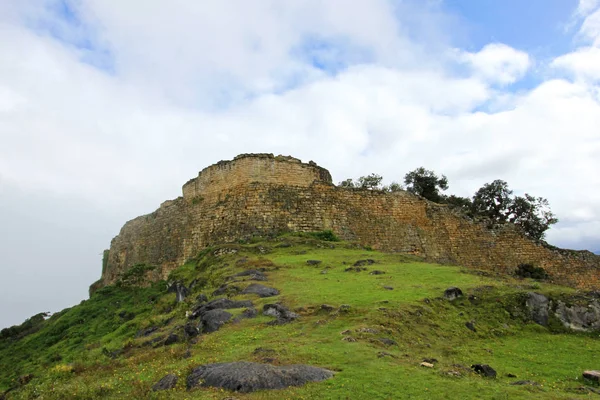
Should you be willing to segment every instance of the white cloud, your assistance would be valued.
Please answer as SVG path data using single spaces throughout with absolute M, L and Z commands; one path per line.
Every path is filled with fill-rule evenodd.
M 575 77 L 579 79 L 594 81 L 600 81 L 600 48 L 596 47 L 586 47 L 578 49 L 576 51 L 558 57 L 552 61 L 551 66 L 567 71 Z
M 531 64 L 530 58 L 528 54 L 501 43 L 493 43 L 487 45 L 477 53 L 461 53 L 459 58 L 471 66 L 474 74 L 491 83 L 505 84 L 509 84 L 513 83 L 524 76 Z
M 575 12 L 575 15 L 580 17 L 584 17 L 588 15 L 592 12 L 598 7 L 600 7 L 600 0 L 579 0 L 579 3 L 577 8 Z

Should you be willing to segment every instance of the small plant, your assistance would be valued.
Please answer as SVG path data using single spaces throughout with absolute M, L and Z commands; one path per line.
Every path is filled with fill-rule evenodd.
M 310 232 L 309 235 L 317 239 L 325 241 L 337 242 L 341 240 L 335 235 L 335 233 L 331 230 L 323 230 L 325 231 L 314 232 Z
M 529 278 L 539 280 L 544 280 L 549 278 L 549 276 L 545 270 L 541 267 L 536 267 L 532 264 L 526 263 L 518 264 L 515 274 L 520 277 L 525 278 Z

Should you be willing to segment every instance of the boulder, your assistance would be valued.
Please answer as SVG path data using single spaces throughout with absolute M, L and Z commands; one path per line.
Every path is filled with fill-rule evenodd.
M 272 316 L 276 318 L 276 320 L 269 323 L 273 325 L 284 324 L 290 322 L 298 318 L 298 314 L 290 311 L 285 307 L 279 304 L 266 304 L 263 308 L 263 315 Z
M 360 260 L 356 261 L 353 265 L 356 267 L 358 267 L 366 265 L 371 265 L 375 263 L 375 260 L 371 259 L 366 259 L 364 260 Z
M 457 287 L 451 287 L 447 289 L 446 289 L 444 293 L 444 298 L 445 298 L 451 301 L 454 300 L 463 296 L 463 293 L 461 289 Z
M 497 374 L 495 370 L 490 366 L 486 364 L 475 364 L 471 366 L 471 367 L 475 372 L 485 377 L 495 378 Z
M 173 374 L 168 374 L 158 381 L 152 388 L 153 391 L 167 390 L 172 389 L 177 385 L 178 379 L 177 375 Z
M 223 325 L 232 318 L 232 314 L 228 313 L 228 312 L 221 309 L 215 309 L 206 312 L 202 315 L 201 319 L 202 327 L 202 331 L 208 333 L 217 331 Z
M 246 393 L 267 389 L 281 389 L 293 386 L 300 386 L 306 383 L 321 381 L 332 377 L 335 373 L 325 369 L 304 365 L 296 365 L 278 366 L 248 362 L 233 362 L 202 365 L 192 370 L 187 379 L 187 389 L 198 387 L 214 387 Z
M 597 383 L 600 383 L 600 371 L 596 370 L 588 370 L 583 372 L 583 377 L 586 379 L 593 381 Z
M 197 318 L 210 310 L 219 309 L 249 308 L 253 307 L 253 303 L 249 300 L 236 301 L 226 298 L 219 298 L 211 301 L 205 304 L 198 305 L 190 314 L 188 318 L 193 319 Z
M 549 300 L 546 296 L 536 293 L 531 292 L 527 294 L 526 306 L 529 311 L 531 317 L 533 321 L 540 325 L 544 326 L 548 326 L 549 306 Z
M 558 301 L 556 306 L 555 315 L 562 323 L 565 327 L 575 331 L 587 332 L 600 330 L 600 302 L 595 300 L 588 302 L 587 306 L 577 305 L 573 305 L 570 307 L 561 301 Z
M 187 322 L 184 327 L 184 331 L 186 335 L 188 338 L 192 338 L 198 335 L 200 332 L 196 325 L 190 322 Z
M 164 344 L 166 346 L 171 345 L 178 342 L 179 340 L 179 336 L 176 334 L 172 333 L 165 339 Z
M 279 291 L 277 289 L 265 286 L 261 284 L 251 284 L 242 291 L 243 294 L 255 294 L 261 297 L 270 297 L 278 295 Z

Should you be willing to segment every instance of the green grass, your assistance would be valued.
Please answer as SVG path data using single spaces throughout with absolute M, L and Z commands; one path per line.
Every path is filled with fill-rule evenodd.
M 289 236 L 269 240 L 210 248 L 170 275 L 189 284 L 195 278 L 200 284 L 184 304 L 174 305 L 175 295 L 166 291 L 164 281 L 145 288 L 118 286 L 101 289 L 90 299 L 43 322 L 40 330 L 19 340 L 0 339 L 0 391 L 14 386 L 18 376 L 28 373 L 36 375 L 30 383 L 11 392 L 9 398 L 72 399 L 119 398 L 182 399 L 221 399 L 230 396 L 240 399 L 532 399 L 568 399 L 577 396 L 573 390 L 584 385 L 580 377 L 584 369 L 596 368 L 600 345 L 598 334 L 567 334 L 534 325 L 523 310 L 524 293 L 533 290 L 555 296 L 570 296 L 574 290 L 528 280 L 489 276 L 457 267 L 428 264 L 406 256 L 376 252 L 341 242 L 321 241 L 310 235 Z M 167 347 L 140 347 L 143 341 L 175 331 L 186 322 L 185 312 L 193 307 L 193 298 L 201 292 L 209 294 L 230 275 L 242 269 L 267 268 L 268 284 L 281 290 L 280 296 L 263 299 L 253 296 L 234 296 L 252 299 L 257 309 L 268 303 L 281 302 L 301 314 L 299 321 L 281 326 L 267 326 L 270 317 L 261 316 L 226 325 L 220 331 L 200 337 L 197 343 L 180 343 Z M 327 381 L 279 391 L 266 391 L 249 394 L 229 393 L 216 389 L 185 390 L 185 378 L 193 367 L 206 363 L 244 360 L 263 362 L 257 348 L 271 349 L 275 364 L 307 363 L 336 371 L 335 377 Z M 181 379 L 173 391 L 158 393 L 150 392 L 151 386 L 167 373 L 176 373 Z M 498 379 L 485 379 L 469 371 L 472 363 L 488 363 L 498 371 Z M 466 297 L 450 302 L 441 298 L 444 288 L 458 285 Z M 343 271 L 360 259 L 372 259 L 377 262 L 359 273 Z M 160 330 L 147 338 L 134 338 L 137 330 L 156 325 Z M 439 360 L 433 369 L 418 366 L 425 357 Z M 540 386 L 511 386 L 515 380 L 535 380 Z M 397 345 L 385 346 L 377 338 L 393 339 Z M 465 328 L 466 321 L 474 321 L 477 333 Z M 321 310 L 321 304 L 335 306 L 334 313 Z M 306 260 L 321 260 L 318 266 L 307 265 Z M 372 270 L 385 271 L 383 275 L 369 275 Z M 364 332 L 362 328 L 376 329 L 379 333 Z M 347 311 L 337 310 L 342 305 L 350 305 Z M 243 310 L 231 310 L 237 316 Z

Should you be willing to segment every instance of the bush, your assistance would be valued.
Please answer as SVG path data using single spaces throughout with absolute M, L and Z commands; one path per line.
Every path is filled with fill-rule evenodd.
M 542 267 L 536 267 L 532 264 L 523 263 L 518 265 L 515 274 L 520 277 L 525 278 L 530 278 L 539 280 L 543 280 L 548 279 L 549 275 L 547 273 Z
M 335 235 L 335 233 L 331 230 L 323 230 L 325 231 L 314 232 L 310 232 L 309 235 L 315 238 L 320 240 L 327 241 L 336 242 L 341 240 Z

